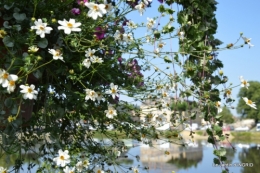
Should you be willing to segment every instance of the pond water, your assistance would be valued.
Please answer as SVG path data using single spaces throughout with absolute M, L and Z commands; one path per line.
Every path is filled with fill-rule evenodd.
M 199 141 L 187 147 L 183 147 L 176 145 L 160 141 L 155 142 L 154 146 L 150 147 L 147 145 L 133 141 L 128 140 L 127 143 L 133 146 L 127 152 L 128 158 L 120 157 L 119 160 L 122 165 L 131 166 L 135 166 L 139 168 L 140 173 L 171 173 L 173 170 L 177 173 L 202 173 L 206 172 L 215 173 L 221 173 L 222 170 L 221 167 L 216 166 L 212 163 L 214 158 L 212 145 L 204 141 Z M 237 150 L 233 150 L 228 144 L 221 144 L 227 148 L 227 163 L 230 163 L 229 167 L 230 173 L 260 173 L 259 164 L 260 166 L 260 145 L 251 143 L 242 144 L 236 143 L 232 144 Z M 2 158 L 0 161 L 0 166 L 9 165 L 13 161 L 7 158 Z M 37 172 L 35 166 L 31 171 L 26 170 L 28 164 L 24 165 L 24 170 L 21 170 L 20 173 L 25 173 L 29 172 L 33 173 Z M 119 173 L 124 172 L 130 172 L 129 169 L 125 169 L 122 167 L 119 168 L 121 169 L 117 168 Z M 169 155 L 165 155 L 165 151 L 169 151 L 171 153 Z M 145 170 L 144 167 L 149 167 L 149 170 Z M 138 160 L 136 157 L 137 155 L 141 157 Z

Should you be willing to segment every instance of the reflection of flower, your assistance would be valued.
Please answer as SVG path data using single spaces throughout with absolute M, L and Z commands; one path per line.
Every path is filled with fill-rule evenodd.
M 241 86 L 242 87 L 244 87 L 248 89 L 248 88 L 250 85 L 247 81 L 243 79 L 243 76 L 240 76 Z
M 88 15 L 90 17 L 94 19 L 95 21 L 99 15 L 99 17 L 100 17 L 104 16 L 102 15 L 107 13 L 107 12 L 105 8 L 107 7 L 103 4 L 96 4 L 92 2 L 86 2 L 85 5 L 86 6 L 89 8 Z
M 38 97 L 36 96 L 38 93 L 39 92 L 35 90 L 35 87 L 32 83 L 30 86 L 26 85 L 21 85 L 20 88 L 23 89 L 19 92 L 24 93 L 23 98 L 26 99 L 35 99 Z
M 31 26 L 31 29 L 35 29 L 36 30 L 36 34 L 39 35 L 40 35 L 41 38 L 44 38 L 45 36 L 45 34 L 50 34 L 50 33 L 52 29 L 51 27 L 47 27 L 47 23 L 43 23 L 41 19 L 37 19 L 39 20 L 34 22 L 35 26 Z
M 0 173 L 7 173 L 7 169 L 2 167 L 0 167 Z
M 105 172 L 101 169 L 103 168 L 98 167 L 97 166 L 94 170 L 95 173 L 103 173 Z
M 246 103 L 246 104 L 255 109 L 257 109 L 254 101 L 253 103 L 252 101 L 245 97 L 243 97 L 243 99 Z
M 66 164 L 70 163 L 70 156 L 68 155 L 69 151 L 67 150 L 64 151 L 64 152 L 60 149 L 58 152 L 59 156 L 53 159 L 54 163 L 55 161 L 57 166 L 65 167 Z
M 61 26 L 58 27 L 58 30 L 64 30 L 65 35 L 66 34 L 70 34 L 72 31 L 76 32 L 80 32 L 81 30 L 81 29 L 77 27 L 81 26 L 81 23 L 79 22 L 75 22 L 75 19 L 70 19 L 68 22 L 65 18 L 63 21 L 59 20 L 58 21 L 58 22 Z
M 64 173 L 74 173 L 75 169 L 75 167 L 71 168 L 70 168 L 67 166 L 63 169 Z

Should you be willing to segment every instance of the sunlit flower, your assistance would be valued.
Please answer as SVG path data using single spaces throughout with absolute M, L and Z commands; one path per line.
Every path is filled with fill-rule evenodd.
M 84 160 L 82 163 L 85 168 L 88 168 L 89 164 L 90 166 L 89 160 L 85 159 L 87 160 Z
M 62 54 L 63 55 L 59 49 L 54 50 L 56 49 L 48 49 L 48 52 L 53 55 L 53 59 L 55 60 L 59 60 L 58 59 L 64 62 L 63 58 Z
M 89 68 L 91 64 L 91 60 L 89 58 L 85 58 L 87 59 L 84 59 L 82 63 L 85 67 Z
M 23 89 L 19 92 L 23 93 L 23 98 L 26 99 L 36 99 L 37 97 L 38 91 L 35 90 L 35 87 L 32 83 L 30 86 L 26 85 L 20 85 L 20 88 Z
M 222 108 L 219 106 L 221 106 L 221 102 L 217 101 L 215 104 L 215 105 L 217 108 L 218 113 L 222 112 Z
M 118 97 L 119 96 L 117 92 L 118 92 L 118 85 L 114 85 L 112 82 L 110 85 L 110 90 L 106 91 L 106 94 L 111 94 L 113 98 L 114 100 L 116 96 Z
M 96 51 L 97 50 L 93 49 L 91 50 L 89 47 L 87 51 L 85 51 L 85 57 L 90 57 L 90 58 L 94 56 L 96 55 L 94 55 Z
M 18 76 L 16 75 L 12 75 L 12 74 L 8 76 L 8 80 L 7 91 L 10 95 L 11 92 L 14 92 L 14 90 L 16 87 L 15 83 L 18 79 Z
M 106 116 L 106 117 L 111 118 L 112 118 L 117 115 L 117 111 L 110 105 L 108 106 L 108 110 L 105 110 Z
M 107 2 L 107 0 L 104 0 L 105 10 L 108 12 L 112 10 L 113 8 L 112 4 Z
M 77 162 L 76 167 L 76 168 L 78 172 L 82 172 L 82 171 L 84 167 L 83 168 L 83 163 L 84 162 L 81 161 Z
M 75 167 L 71 168 L 70 168 L 67 166 L 63 169 L 64 173 L 75 173 L 74 170 L 75 172 Z
M 2 87 L 7 87 L 8 85 L 8 83 L 9 73 L 4 70 L 5 69 L 0 69 L 0 84 L 2 84 Z
M 106 173 L 102 170 L 103 169 L 99 167 L 95 167 L 94 172 L 97 173 Z
M 7 173 L 7 169 L 3 167 L 0 167 L 0 173 Z
M 156 116 L 156 119 L 159 124 L 164 124 L 162 123 L 166 122 L 167 118 L 166 120 L 166 116 L 165 116 L 161 114 L 161 116 L 160 114 L 157 118 Z
M 133 40 L 133 38 L 132 33 L 127 33 L 129 34 L 126 33 L 124 34 L 123 35 L 123 40 L 126 42 L 132 42 Z
M 148 30 L 152 29 L 153 25 L 154 27 L 155 21 L 155 20 L 151 18 L 147 18 L 148 22 L 147 22 L 146 26 Z
M 90 99 L 90 100 L 95 101 L 98 95 L 97 94 L 94 90 L 88 89 L 85 90 L 86 94 L 85 101 L 86 99 L 86 101 Z
M 35 26 L 31 26 L 31 29 L 35 29 L 36 30 L 36 34 L 38 35 L 42 38 L 46 37 L 45 36 L 45 34 L 50 34 L 51 30 L 54 30 L 50 27 L 47 27 L 47 23 L 43 23 L 42 20 L 42 19 L 37 19 L 39 20 L 34 22 Z
M 58 27 L 58 30 L 64 30 L 65 35 L 66 34 L 70 34 L 72 31 L 76 32 L 80 32 L 81 30 L 82 29 L 77 27 L 81 26 L 81 23 L 79 22 L 75 22 L 75 19 L 70 19 L 68 22 L 65 18 L 63 21 L 59 20 L 58 21 L 58 22 L 61 26 Z
M 242 37 L 246 45 L 247 43 L 249 46 L 249 48 L 255 46 L 251 44 L 251 38 Z
M 125 24 L 130 28 L 133 29 L 137 28 L 137 26 L 133 21 L 129 21 Z
M 246 103 L 246 104 L 255 109 L 257 109 L 254 101 L 253 103 L 252 101 L 245 97 L 243 97 L 243 99 Z
M 139 12 L 141 17 L 143 14 L 143 13 L 145 10 L 146 5 L 142 2 L 139 3 L 139 4 L 135 6 L 135 10 L 136 8 Z
M 33 45 L 34 46 L 30 46 L 28 49 L 29 54 L 30 53 L 34 53 L 38 51 L 39 49 L 37 46 Z
M 88 15 L 90 17 L 94 19 L 95 21 L 99 15 L 99 17 L 103 17 L 103 15 L 107 13 L 106 8 L 105 10 L 106 6 L 107 5 L 101 4 L 96 4 L 92 2 L 86 2 L 85 5 L 86 6 L 89 8 Z
M 94 56 L 90 58 L 91 62 L 94 63 L 102 63 L 103 61 L 103 59 L 96 56 Z
M 0 38 L 4 38 L 4 37 L 7 33 L 2 29 L 0 31 Z
M 70 163 L 70 157 L 68 153 L 70 152 L 67 150 L 64 151 L 64 152 L 60 149 L 58 152 L 59 156 L 53 159 L 54 163 L 55 161 L 57 166 L 65 167 L 66 165 L 66 164 Z
M 240 76 L 241 86 L 242 87 L 244 87 L 248 89 L 248 88 L 250 85 L 247 81 L 243 79 L 243 76 Z
M 137 167 L 133 167 L 132 170 L 133 173 L 139 173 L 139 171 Z
M 179 34 L 178 35 L 181 41 L 182 40 L 183 42 L 184 38 L 184 34 L 186 34 L 182 31 L 177 33 Z
M 231 89 L 227 89 L 225 92 L 225 96 L 229 98 L 231 98 L 231 92 L 232 94 Z
M 158 48 L 161 50 L 166 44 L 167 43 L 161 42 L 158 43 Z
M 7 119 L 9 123 L 14 122 L 12 121 L 16 120 L 16 116 L 14 116 L 10 115 L 10 117 L 9 115 Z M 0 173 L 1 173 L 1 172 L 0 171 Z

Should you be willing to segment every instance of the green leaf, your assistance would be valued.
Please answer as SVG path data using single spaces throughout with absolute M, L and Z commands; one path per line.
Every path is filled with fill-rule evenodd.
M 37 70 L 32 74 L 38 79 L 42 77 L 42 74 L 40 70 Z
M 166 13 L 171 14 L 173 14 L 175 11 L 171 9 L 166 9 Z
M 213 162 L 214 160 L 214 164 L 220 164 L 220 163 L 219 159 L 215 158 L 214 158 Z
M 6 45 L 4 46 L 10 47 L 14 47 L 14 43 L 12 38 L 8 36 L 7 36 L 3 38 L 3 43 Z
M 216 150 L 215 149 L 213 153 L 215 153 L 213 154 L 219 157 L 222 157 L 226 155 L 226 149 L 222 147 L 220 147 L 220 149 Z
M 163 5 L 161 5 L 158 7 L 158 11 L 161 13 L 165 12 L 165 9 Z
M 38 45 L 38 47 L 42 48 L 46 48 L 48 44 L 48 40 L 45 38 L 41 38 L 37 45 Z
M 24 13 L 14 13 L 13 16 L 17 21 L 22 21 L 26 18 L 26 14 Z
M 193 112 L 191 115 L 191 119 L 194 120 L 196 119 L 197 111 Z
M 6 5 L 4 5 L 4 8 L 7 10 L 11 9 L 13 7 L 14 3 L 13 2 L 10 6 Z
M 8 108 L 12 107 L 13 103 L 13 100 L 10 98 L 6 98 L 4 102 L 4 105 Z

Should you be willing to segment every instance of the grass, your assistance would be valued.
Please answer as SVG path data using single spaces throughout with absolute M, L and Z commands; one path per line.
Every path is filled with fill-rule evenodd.
M 234 138 L 232 141 L 235 142 L 251 142 L 260 143 L 260 132 L 235 132 L 236 131 L 232 132 L 231 133 Z

